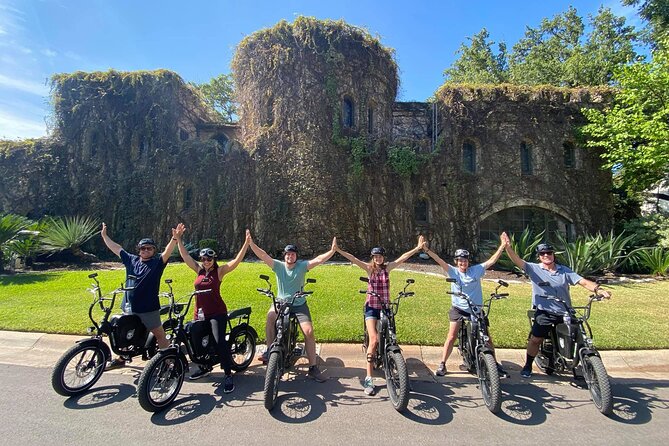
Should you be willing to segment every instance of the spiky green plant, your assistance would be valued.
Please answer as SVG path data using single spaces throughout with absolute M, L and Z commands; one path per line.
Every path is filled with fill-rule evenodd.
M 63 251 L 70 251 L 75 257 L 87 262 L 93 261 L 97 259 L 94 255 L 85 252 L 80 249 L 82 245 L 98 232 L 99 225 L 98 221 L 89 217 L 73 216 L 75 217 L 53 218 L 48 218 L 45 227 L 40 235 L 40 248 L 43 252 L 50 253 L 55 253 Z
M 18 232 L 29 226 L 32 222 L 28 219 L 20 215 L 7 213 L 5 214 L 0 214 L 0 272 L 4 271 L 4 262 L 5 252 L 10 252 L 8 243 L 17 236 Z
M 533 261 L 535 256 L 535 250 L 537 245 L 542 242 L 543 237 L 545 230 L 535 235 L 529 228 L 525 228 L 518 238 L 513 233 L 510 237 L 511 245 L 520 258 L 527 262 Z M 507 256 L 503 256 L 497 263 L 501 269 L 523 273 Z
M 627 251 L 630 246 L 634 236 L 622 233 L 616 236 L 612 232 L 605 236 L 600 233 L 593 235 L 588 235 L 578 238 L 572 242 L 568 242 L 563 236 L 557 233 L 560 249 L 557 254 L 558 261 L 583 276 L 601 273 L 614 272 L 628 259 Z
M 650 272 L 651 274 L 664 276 L 667 275 L 669 268 L 669 250 L 659 247 L 648 247 L 635 250 L 631 256 L 631 262 L 636 268 L 634 269 Z

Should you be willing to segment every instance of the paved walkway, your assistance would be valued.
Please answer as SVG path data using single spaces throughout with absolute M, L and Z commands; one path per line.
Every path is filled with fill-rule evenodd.
M 79 339 L 85 339 L 85 336 L 79 336 L 26 332 L 0 331 L 0 363 L 46 368 L 51 367 L 65 351 Z M 621 351 L 604 351 L 600 352 L 609 375 L 613 377 L 635 377 L 645 379 L 667 379 L 669 375 L 669 350 Z M 456 348 L 447 364 L 448 374 L 443 378 L 436 378 L 433 373 L 440 361 L 442 348 L 433 346 L 402 345 L 402 350 L 407 362 L 412 379 L 432 381 L 470 379 L 471 375 L 459 369 L 461 358 Z M 318 352 L 322 361 L 321 367 L 327 376 L 345 378 L 364 377 L 365 357 L 359 344 L 328 343 L 318 345 Z M 498 349 L 497 358 L 511 374 L 512 381 L 517 378 L 525 357 L 525 350 L 511 349 Z M 143 366 L 141 360 L 135 359 L 130 370 Z M 261 345 L 258 349 L 263 350 L 265 345 Z

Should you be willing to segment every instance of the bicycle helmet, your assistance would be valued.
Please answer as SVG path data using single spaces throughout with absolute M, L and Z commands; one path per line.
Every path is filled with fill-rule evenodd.
M 200 250 L 199 255 L 201 257 L 209 257 L 214 258 L 216 257 L 216 253 L 213 249 L 209 248 L 205 248 Z
M 380 255 L 385 256 L 385 249 L 381 247 L 373 247 L 371 251 L 371 255 Z
M 469 259 L 470 253 L 465 249 L 458 249 L 455 251 L 454 258 L 456 259 L 461 258 L 465 259 Z
M 284 253 L 293 252 L 297 254 L 298 253 L 298 249 L 296 245 L 291 244 L 287 244 L 284 249 Z
M 144 238 L 139 241 L 137 246 L 138 248 L 144 246 L 151 246 L 155 247 L 157 246 L 155 242 L 152 238 Z
M 553 246 L 547 243 L 540 243 L 536 248 L 537 255 L 538 254 L 545 253 L 554 253 L 554 249 Z

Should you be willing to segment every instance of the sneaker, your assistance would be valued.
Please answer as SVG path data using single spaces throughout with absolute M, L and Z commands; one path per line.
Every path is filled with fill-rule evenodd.
M 523 367 L 523 368 L 520 373 L 521 377 L 526 378 L 527 378 L 531 377 L 532 373 L 532 372 L 531 368 Z
M 498 363 L 497 366 L 497 370 L 499 378 L 508 378 L 509 376 L 508 372 L 505 371 L 501 365 L 501 364 Z
M 373 379 L 370 377 L 366 377 L 364 381 L 363 388 L 364 386 L 364 393 L 367 395 L 374 395 L 375 391 L 375 387 L 373 383 Z
M 234 384 L 232 375 L 226 375 L 224 379 L 224 393 L 229 393 L 233 392 L 234 388 Z
M 264 364 L 265 364 L 268 362 L 269 354 L 266 350 L 264 353 L 260 354 L 256 359 Z
M 196 380 L 206 376 L 210 374 L 212 370 L 212 368 L 199 366 L 199 369 L 191 374 L 189 377 L 190 380 Z
M 444 376 L 446 373 L 447 372 L 445 363 L 441 361 L 435 373 L 437 377 L 438 376 Z
M 321 383 L 326 381 L 328 379 L 323 376 L 317 365 L 313 365 L 315 366 L 310 366 L 308 372 L 308 376 L 316 381 Z
M 126 365 L 126 361 L 118 357 L 106 363 L 105 370 L 106 371 L 112 370 L 123 367 Z

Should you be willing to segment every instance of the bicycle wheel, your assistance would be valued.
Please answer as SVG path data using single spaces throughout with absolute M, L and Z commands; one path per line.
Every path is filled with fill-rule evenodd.
M 586 356 L 583 360 L 583 373 L 592 399 L 595 405 L 601 413 L 607 415 L 611 413 L 613 404 L 609 378 L 602 361 L 600 357 L 596 356 Z
M 239 372 L 244 370 L 249 367 L 254 357 L 256 349 L 256 338 L 253 332 L 245 325 L 238 325 L 233 328 L 229 337 L 230 348 L 232 359 L 231 366 L 232 370 Z
M 282 376 L 283 366 L 283 358 L 280 352 L 271 352 L 268 360 L 264 386 L 264 406 L 268 411 L 272 410 L 277 399 L 279 384 Z
M 104 371 L 105 365 L 105 353 L 99 345 L 87 343 L 89 344 L 76 344 L 66 351 L 57 362 L 52 373 L 52 386 L 58 394 L 69 397 L 84 392 L 94 385 L 99 379 Z
M 501 407 L 501 390 L 499 377 L 496 360 L 491 353 L 480 352 L 478 355 L 478 377 L 481 391 L 486 407 L 493 413 L 497 413 Z
M 183 384 L 185 373 L 185 365 L 176 353 L 172 352 L 158 352 L 146 365 L 142 372 L 138 381 L 137 390 L 138 400 L 141 407 L 145 410 L 151 412 L 157 412 L 167 407 L 177 396 Z
M 403 411 L 407 407 L 409 399 L 409 378 L 405 360 L 400 352 L 387 352 L 387 366 L 385 369 L 386 384 L 390 399 L 393 406 L 397 411 Z

